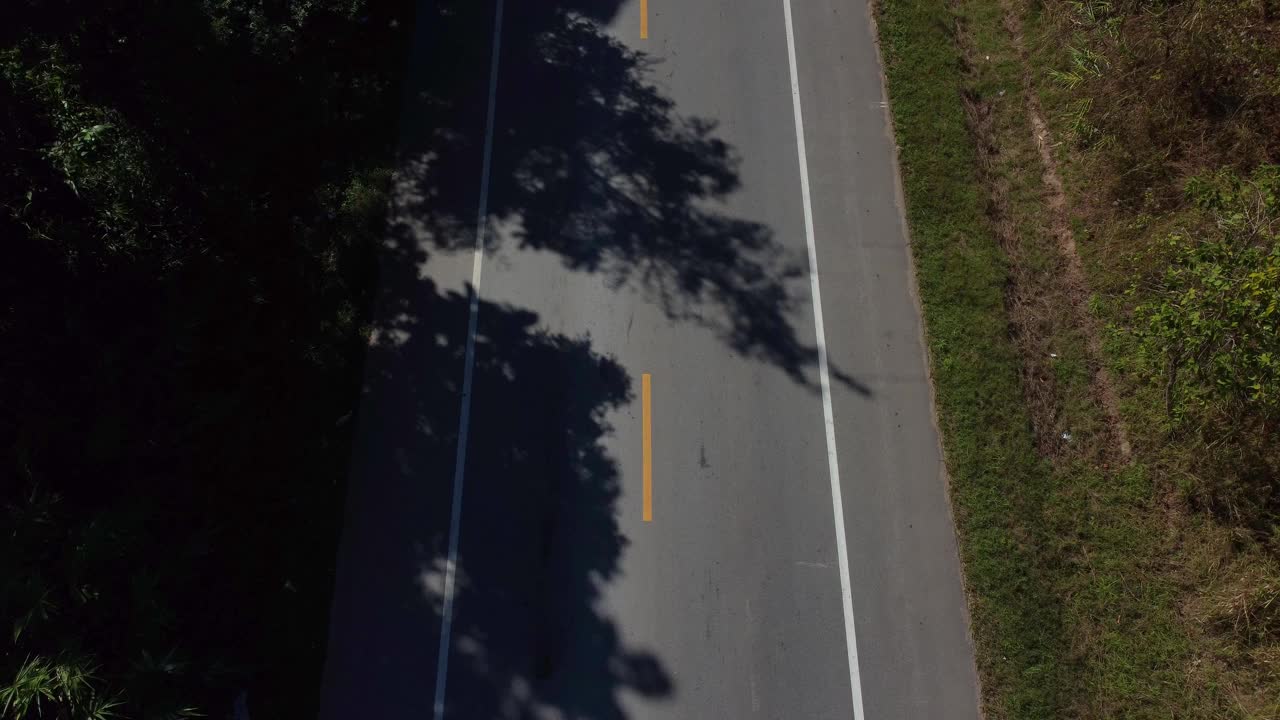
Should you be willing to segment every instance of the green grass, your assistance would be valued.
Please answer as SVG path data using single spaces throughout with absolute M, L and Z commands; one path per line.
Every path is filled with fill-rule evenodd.
M 1041 518 L 1052 488 L 1050 467 L 1037 455 L 1019 379 L 1019 357 L 1009 334 L 1003 294 L 1008 278 L 1007 262 L 983 213 L 986 201 L 976 168 L 976 153 L 960 100 L 967 81 L 953 32 L 956 21 L 945 3 L 926 0 L 885 0 L 878 17 L 898 142 L 907 210 L 928 337 L 940 421 L 960 536 L 978 660 L 988 717 L 1047 718 L 1057 716 L 1067 675 L 1061 604 L 1039 561 L 1049 540 Z
M 1062 255 L 1048 228 L 1040 161 L 1023 95 L 1023 64 L 1004 23 L 1004 8 L 998 0 L 881 0 L 878 16 L 914 251 L 972 615 L 972 626 L 987 718 L 1213 718 L 1242 716 L 1226 691 L 1211 652 L 1196 644 L 1181 616 L 1189 575 L 1169 560 L 1194 551 L 1178 545 L 1191 539 L 1202 563 L 1211 567 L 1217 546 L 1201 537 L 1171 532 L 1151 467 L 1138 462 L 1116 469 L 1105 460 L 1105 415 L 1091 397 L 1087 343 L 1059 280 Z M 1020 373 L 1037 364 L 1048 369 L 1051 415 L 1039 431 L 1054 436 L 1069 430 L 1074 438 L 1049 458 L 1041 456 Z M 980 172 L 978 146 L 963 109 L 965 98 L 991 106 L 990 131 L 1001 152 Z M 1013 336 L 1010 296 L 1030 301 L 1036 336 Z M 1045 76 L 1057 54 L 1039 51 L 1037 15 L 1023 15 L 1039 74 Z M 1016 258 L 1002 251 L 991 215 L 1002 213 L 1017 237 Z M 992 186 L 1001 187 L 1002 209 L 993 210 Z M 1047 115 L 1058 109 L 1042 96 Z

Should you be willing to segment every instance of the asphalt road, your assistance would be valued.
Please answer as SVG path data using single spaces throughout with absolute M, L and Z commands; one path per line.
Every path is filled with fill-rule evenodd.
M 403 124 L 401 159 L 353 455 L 346 523 L 339 557 L 322 703 L 323 718 L 977 718 L 977 683 L 930 393 L 871 19 L 861 0 L 793 0 L 788 23 L 787 0 L 647 0 L 647 38 L 641 38 L 641 1 L 557 0 L 482 2 L 424 1 L 418 14 Z M 643 521 L 643 374 L 652 376 L 652 522 Z

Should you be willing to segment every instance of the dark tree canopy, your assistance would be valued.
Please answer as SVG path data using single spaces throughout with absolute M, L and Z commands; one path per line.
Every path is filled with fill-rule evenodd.
M 4 542 L 0 543 L 0 616 L 6 623 L 0 659 L 0 715 L 69 718 L 94 717 L 108 710 L 123 717 L 225 716 L 241 690 L 250 691 L 255 715 L 309 716 L 321 659 L 332 559 L 364 330 L 373 276 L 372 248 L 384 222 L 401 74 L 414 7 L 404 0 L 215 0 L 211 2 L 16 0 L 0 8 L 0 437 Z

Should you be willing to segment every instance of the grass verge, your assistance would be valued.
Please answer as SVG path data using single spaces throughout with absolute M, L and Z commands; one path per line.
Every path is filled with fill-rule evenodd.
M 1041 519 L 1051 488 L 1051 469 L 1038 455 L 1021 387 L 1019 354 L 1010 336 L 1004 291 L 1009 279 L 1008 264 L 986 215 L 987 200 L 979 177 L 976 148 L 962 103 L 969 85 L 956 36 L 956 17 L 944 1 L 888 0 L 878 8 L 878 21 L 900 154 L 902 176 L 944 442 L 970 600 L 975 643 L 987 717 L 1052 717 L 1061 703 L 1065 649 L 1061 625 L 1061 605 L 1037 560 L 1050 540 Z
M 1126 290 L 1132 282 L 1135 227 L 1167 227 L 1177 211 L 1167 210 L 1162 220 L 1150 213 L 1072 213 L 1094 201 L 1108 164 L 1135 146 L 1100 143 L 1092 157 L 1070 152 L 1052 136 L 1068 137 L 1089 97 L 1055 84 L 1081 56 L 1085 40 L 1062 43 L 1062 12 L 1079 5 L 999 0 L 881 0 L 877 13 L 898 143 L 907 206 L 970 602 L 986 717 L 1276 718 L 1275 656 L 1268 614 L 1258 612 L 1259 598 L 1275 597 L 1270 562 L 1246 528 L 1196 499 L 1205 435 L 1171 434 L 1156 392 L 1136 372 Z M 1067 192 L 1045 171 L 1056 158 Z M 1125 437 L 1132 434 L 1136 454 L 1129 459 Z
M 1213 716 L 1194 709 L 1221 706 L 1178 681 L 1191 651 L 1177 621 L 1177 586 L 1160 568 L 1166 544 L 1147 470 L 1140 464 L 1112 464 L 1105 414 L 1090 390 L 1098 369 L 1071 297 L 1081 290 L 1064 284 L 1068 262 L 1048 222 L 1050 203 L 1024 91 L 1024 63 L 1004 5 L 990 0 L 894 1 L 882 3 L 879 18 L 917 264 L 973 617 L 973 629 L 987 717 L 1022 718 L 1120 716 L 1155 717 L 1177 707 L 1193 716 Z

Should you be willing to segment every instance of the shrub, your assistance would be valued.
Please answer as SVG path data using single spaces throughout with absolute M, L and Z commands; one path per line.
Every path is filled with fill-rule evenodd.
M 1187 184 L 1187 193 L 1210 219 L 1199 232 L 1174 232 L 1164 243 L 1171 260 L 1152 295 L 1136 307 L 1140 360 L 1152 376 L 1164 379 L 1167 409 L 1177 418 L 1192 410 L 1209 410 L 1235 420 L 1254 418 L 1270 423 L 1280 412 L 1280 237 L 1277 233 L 1277 212 L 1280 208 L 1280 166 L 1262 166 L 1248 181 L 1226 172 L 1209 177 L 1197 177 Z
M 100 694 L 95 688 L 95 670 L 85 658 L 65 656 L 55 660 L 37 657 L 24 662 L 11 683 L 0 687 L 0 713 L 12 718 L 45 717 L 72 720 L 105 720 L 116 716 L 114 710 L 120 703 Z

